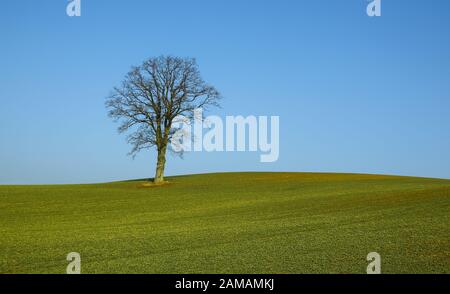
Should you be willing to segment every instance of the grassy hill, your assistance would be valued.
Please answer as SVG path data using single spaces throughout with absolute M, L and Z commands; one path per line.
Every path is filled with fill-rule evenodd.
M 81 253 L 83 273 L 365 273 L 367 265 L 366 257 L 369 252 L 377 251 L 382 257 L 382 273 L 450 273 L 450 180 L 370 175 L 295 173 L 227 173 L 184 176 L 169 178 L 170 184 L 159 187 L 143 187 L 143 181 L 135 181 L 88 185 L 22 186 L 0 186 L 0 273 L 65 273 L 67 253 L 74 251 Z

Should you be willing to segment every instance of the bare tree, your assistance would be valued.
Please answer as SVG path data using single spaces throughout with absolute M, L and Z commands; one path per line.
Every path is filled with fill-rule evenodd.
M 133 147 L 130 154 L 134 156 L 141 150 L 156 147 L 157 153 L 157 162 L 154 183 L 164 182 L 164 172 L 169 142 L 176 130 L 172 126 L 174 121 L 180 114 L 190 118 L 195 108 L 205 109 L 210 106 L 217 106 L 220 99 L 220 94 L 214 87 L 208 84 L 202 79 L 195 59 L 191 58 L 183 58 L 168 56 L 147 59 L 141 66 L 135 67 L 127 74 L 120 87 L 115 87 L 106 102 L 109 117 L 121 123 L 118 129 L 120 133 L 130 131 L 127 140 Z

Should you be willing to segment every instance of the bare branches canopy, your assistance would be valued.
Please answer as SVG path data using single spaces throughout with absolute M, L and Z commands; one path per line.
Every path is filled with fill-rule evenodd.
M 147 60 L 141 65 L 133 68 L 126 76 L 120 87 L 115 87 L 106 102 L 109 116 L 119 123 L 119 132 L 129 132 L 127 140 L 132 146 L 131 154 L 134 155 L 143 149 L 155 147 L 158 153 L 156 172 L 154 182 L 163 182 L 167 148 L 170 140 L 175 131 L 172 127 L 175 118 L 180 115 L 188 117 L 192 115 L 194 109 L 199 108 L 205 109 L 211 106 L 217 106 L 220 99 L 220 93 L 212 86 L 208 84 L 202 79 L 195 58 L 183 58 L 168 56 L 161 56 Z

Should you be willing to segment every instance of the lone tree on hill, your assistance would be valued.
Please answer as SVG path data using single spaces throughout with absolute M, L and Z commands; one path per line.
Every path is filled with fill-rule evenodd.
M 219 106 L 220 94 L 213 86 L 208 84 L 201 78 L 197 63 L 194 58 L 183 58 L 168 56 L 147 59 L 142 65 L 133 68 L 126 76 L 120 87 L 115 87 L 106 102 L 109 116 L 120 123 L 118 130 L 121 133 L 131 131 L 126 140 L 133 146 L 130 154 L 134 156 L 141 150 L 156 147 L 157 153 L 157 162 L 154 183 L 164 182 L 164 172 L 166 160 L 166 155 L 170 141 L 176 130 L 172 126 L 176 117 L 181 115 L 192 118 L 193 112 L 196 108 L 206 108 L 210 106 Z

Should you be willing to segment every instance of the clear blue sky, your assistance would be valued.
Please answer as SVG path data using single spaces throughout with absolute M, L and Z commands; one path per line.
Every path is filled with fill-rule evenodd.
M 66 0 L 3 0 L 0 8 L 0 183 L 83 183 L 149 177 L 154 175 L 155 151 L 143 152 L 134 160 L 126 155 L 130 148 L 116 130 L 117 126 L 106 115 L 104 100 L 111 89 L 120 82 L 132 65 L 138 65 L 146 58 L 163 54 L 196 57 L 204 78 L 218 88 L 225 98 L 221 109 L 213 112 L 219 115 L 279 115 L 281 128 L 280 157 L 276 164 L 259 163 L 259 153 L 190 153 L 183 159 L 170 157 L 167 168 L 168 175 L 222 171 L 306 171 L 378 173 L 450 178 L 450 0 L 382 0 L 382 17 L 370 18 L 365 13 L 367 0 L 251 1 L 188 1 L 136 0 L 132 1 L 82 0 L 82 17 L 70 18 L 65 14 Z

